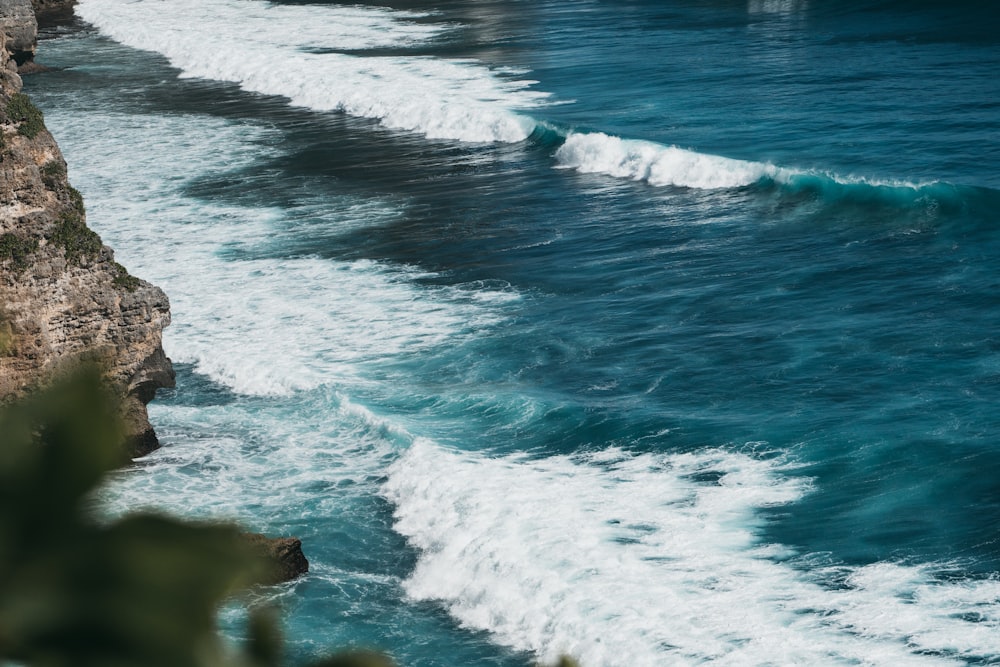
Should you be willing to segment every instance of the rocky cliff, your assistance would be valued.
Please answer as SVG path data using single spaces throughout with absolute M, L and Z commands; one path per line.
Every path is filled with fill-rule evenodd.
M 18 66 L 33 60 L 37 41 L 37 24 L 34 9 L 29 0 L 0 0 L 0 31 L 6 35 L 7 40 L 6 49 Z
M 131 455 L 142 455 L 158 446 L 144 407 L 158 388 L 173 385 L 173 370 L 161 347 L 161 334 L 170 317 L 167 296 L 158 288 L 133 276 L 114 260 L 114 254 L 86 224 L 83 198 L 67 181 L 67 166 L 53 137 L 45 128 L 42 115 L 21 92 L 22 82 L 15 69 L 26 52 L 34 53 L 35 36 L 31 0 L 0 0 L 0 91 L 0 401 L 8 400 L 50 380 L 82 359 L 101 363 L 110 384 L 120 392 L 129 433 L 128 450 Z
M 77 0 L 0 0 L 0 31 L 8 36 L 7 49 L 19 67 L 30 66 L 33 61 L 37 43 L 38 16 L 43 22 L 67 17 L 72 14 L 72 9 Z
M 31 5 L 37 14 L 46 14 L 52 12 L 62 12 L 71 10 L 78 0 L 31 0 Z

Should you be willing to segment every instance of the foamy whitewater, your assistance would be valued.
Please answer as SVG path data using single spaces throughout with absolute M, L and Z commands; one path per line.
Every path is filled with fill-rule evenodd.
M 510 107 L 534 107 L 543 96 L 526 89 L 531 81 L 503 80 L 476 62 L 410 57 L 361 58 L 343 53 L 354 50 L 406 46 L 433 38 L 448 26 L 418 25 L 411 22 L 420 14 L 354 7 L 288 6 L 230 0 L 119 3 L 115 0 L 98 0 L 79 4 L 78 16 L 106 30 L 109 36 L 127 45 L 162 53 L 187 76 L 236 82 L 246 90 L 289 98 L 291 104 L 318 110 L 340 110 L 358 116 L 377 119 L 388 128 L 418 131 L 430 138 L 458 139 L 471 142 L 524 140 L 532 129 L 530 121 L 511 112 Z M 190 22 L 178 23 L 178 16 L 193 17 Z
M 631 456 L 611 449 L 585 457 L 483 459 L 417 443 L 391 469 L 385 492 L 398 507 L 396 528 L 424 554 L 404 587 L 414 599 L 443 600 L 464 625 L 491 630 L 499 640 L 555 660 L 561 654 L 577 656 L 586 665 L 657 665 L 668 659 L 685 664 L 963 664 L 959 661 L 913 654 L 913 650 L 974 655 L 995 654 L 1000 647 L 996 633 L 956 618 L 989 606 L 995 623 L 1000 583 L 991 581 L 971 586 L 936 585 L 922 569 L 886 564 L 838 571 L 844 585 L 834 590 L 782 561 L 791 555 L 775 545 L 761 545 L 754 534 L 759 523 L 754 510 L 794 501 L 809 489 L 807 480 L 780 477 L 782 465 L 720 450 L 668 456 Z M 691 478 L 708 473 L 720 475 L 715 484 L 697 484 Z
M 529 87 L 538 82 L 514 78 L 524 73 L 512 68 L 493 69 L 470 59 L 441 60 L 422 57 L 358 57 L 351 53 L 367 49 L 404 48 L 431 41 L 454 26 L 413 22 L 428 15 L 374 8 L 327 6 L 294 6 L 238 0 L 173 0 L 166 6 L 154 1 L 122 3 L 112 0 L 81 1 L 77 14 L 123 44 L 162 53 L 185 76 L 235 82 L 247 91 L 287 97 L 291 104 L 319 111 L 335 110 L 378 120 L 388 128 L 415 131 L 433 139 L 454 139 L 469 142 L 516 142 L 526 140 L 537 124 L 521 112 L 544 104 L 549 95 Z M 696 188 L 729 188 L 749 185 L 768 178 L 786 182 L 799 172 L 769 164 L 727 158 L 645 141 L 623 139 L 602 133 L 569 133 L 555 157 L 561 166 L 656 184 Z M 200 20 L 178 27 L 176 15 L 198 16 Z M 292 32 L 297 40 L 290 45 L 284 38 Z M 246 39 L 247 29 L 255 39 Z
M 655 186 L 671 185 L 696 188 L 731 188 L 750 185 L 766 178 L 787 180 L 793 173 L 770 165 L 706 155 L 674 147 L 668 147 L 645 141 L 629 141 L 599 133 L 571 134 L 555 154 L 562 165 L 587 173 L 600 173 L 622 178 L 644 181 Z
M 50 32 L 38 57 L 55 71 L 25 79 L 87 202 L 89 222 L 131 272 L 164 288 L 173 308 L 163 345 L 178 369 L 178 385 L 149 406 L 163 448 L 114 476 L 103 496 L 109 513 L 149 506 L 187 516 L 233 518 L 259 531 L 301 537 L 312 567 L 305 579 L 260 593 L 285 613 L 290 664 L 303 664 L 341 646 L 377 646 L 403 665 L 530 665 L 570 654 L 585 667 L 676 665 L 986 665 L 1000 662 L 999 449 L 1000 315 L 995 268 L 1000 257 L 999 43 L 982 8 L 846 3 L 834 10 L 803 1 L 689 7 L 678 3 L 456 2 L 403 7 L 233 0 L 80 0 L 77 24 Z M 224 631 L 239 638 L 240 614 L 225 612 Z

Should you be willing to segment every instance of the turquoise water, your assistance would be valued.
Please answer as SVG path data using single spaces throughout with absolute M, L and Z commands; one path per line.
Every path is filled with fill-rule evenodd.
M 178 370 L 178 388 L 162 392 L 150 412 L 164 447 L 117 476 L 105 495 L 112 511 L 151 505 L 185 515 L 236 518 L 261 531 L 301 536 L 312 566 L 307 578 L 269 593 L 285 610 L 292 665 L 344 645 L 378 646 L 406 665 L 522 665 L 568 653 L 591 665 L 986 665 L 1000 661 L 1000 447 L 1000 278 L 1000 13 L 987 3 L 816 3 L 805 0 L 730 2 L 399 2 L 386 6 L 244 0 L 81 0 L 78 24 L 51 32 L 39 59 L 59 69 L 25 82 L 70 161 L 70 179 L 86 195 L 90 222 L 130 270 L 167 290 L 174 315 L 164 343 Z

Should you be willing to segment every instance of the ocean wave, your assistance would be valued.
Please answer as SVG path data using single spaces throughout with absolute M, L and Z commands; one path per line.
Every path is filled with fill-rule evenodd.
M 533 81 L 519 80 L 509 71 L 497 72 L 474 60 L 448 60 L 415 56 L 361 57 L 344 52 L 375 48 L 404 47 L 426 41 L 449 29 L 445 26 L 412 21 L 418 14 L 381 9 L 328 6 L 285 6 L 234 0 L 141 0 L 125 3 L 114 0 L 84 0 L 76 7 L 77 14 L 112 38 L 131 47 L 161 53 L 186 76 L 238 83 L 246 91 L 286 97 L 294 105 L 320 111 L 340 111 L 356 116 L 375 119 L 388 128 L 417 132 L 431 138 L 478 142 L 516 142 L 525 139 L 534 128 L 534 121 L 510 110 L 537 106 L 547 95 L 530 90 Z
M 404 585 L 411 599 L 441 602 L 463 626 L 490 632 L 497 641 L 549 660 L 568 653 L 590 667 L 677 665 L 863 664 L 892 666 L 965 664 L 966 656 L 1000 655 L 995 627 L 1000 618 L 1000 581 L 937 581 L 929 569 L 882 562 L 861 567 L 807 569 L 795 566 L 788 549 L 760 542 L 761 509 L 792 503 L 810 490 L 810 481 L 794 476 L 783 462 L 715 449 L 682 454 L 632 455 L 614 450 L 590 455 L 531 458 L 522 455 L 494 458 L 478 453 L 460 453 L 418 439 L 390 469 L 383 493 L 395 506 L 396 529 L 421 553 L 415 569 Z
M 593 133 L 569 133 L 564 144 L 557 149 L 556 158 L 562 167 L 571 168 L 583 173 L 599 173 L 621 178 L 646 182 L 654 186 L 675 186 L 704 189 L 732 188 L 746 186 L 768 178 L 774 179 L 787 178 L 793 172 L 768 164 L 726 158 L 645 141 L 624 139 L 597 132 Z
M 668 186 L 707 190 L 755 187 L 776 188 L 779 194 L 795 196 L 806 195 L 830 205 L 849 203 L 882 205 L 897 208 L 917 208 L 971 214 L 974 218 L 991 218 L 1000 203 L 1000 192 L 986 188 L 935 181 L 925 182 L 841 175 L 830 172 L 789 168 L 768 163 L 728 158 L 648 141 L 622 138 L 599 132 L 567 132 L 563 134 L 548 128 L 536 131 L 532 138 L 536 143 L 553 145 L 558 167 L 647 183 L 655 188 Z
M 294 105 L 318 111 L 335 111 L 376 120 L 384 127 L 422 134 L 428 138 L 477 143 L 529 141 L 552 148 L 558 167 L 644 182 L 656 187 L 670 186 L 699 189 L 730 189 L 770 183 L 793 193 L 805 191 L 836 200 L 861 198 L 905 206 L 928 198 L 954 206 L 978 198 L 975 188 L 841 175 L 719 156 L 651 141 L 618 137 L 600 132 L 562 131 L 526 114 L 555 102 L 521 71 L 494 67 L 472 59 L 447 59 L 424 56 L 362 55 L 366 50 L 411 47 L 432 42 L 455 28 L 452 24 L 436 22 L 424 13 L 356 6 L 286 5 L 238 0 L 80 0 L 76 13 L 113 39 L 131 47 L 161 53 L 185 76 L 233 82 L 247 91 L 285 97 Z M 1000 196 L 989 197 L 992 205 Z

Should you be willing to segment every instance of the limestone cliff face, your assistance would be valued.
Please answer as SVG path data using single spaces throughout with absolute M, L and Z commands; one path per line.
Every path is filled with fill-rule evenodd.
M 25 44 L 22 36 L 12 41 L 0 30 L 0 401 L 7 400 L 50 380 L 81 359 L 99 361 L 106 370 L 108 381 L 121 392 L 129 435 L 127 446 L 132 455 L 142 455 L 158 446 L 146 415 L 146 406 L 158 387 L 173 386 L 173 370 L 161 347 L 161 333 L 170 320 L 168 300 L 160 289 L 131 275 L 114 260 L 113 253 L 85 223 L 83 200 L 68 182 L 66 164 L 52 136 L 44 127 L 41 115 L 21 92 L 21 81 L 10 51 Z M 0 0 L 0 17 L 15 4 L 30 4 L 30 0 Z
M 30 0 L 0 0 L 0 32 L 5 33 L 7 37 L 7 49 L 19 66 L 33 59 L 36 47 L 37 29 L 36 17 Z

